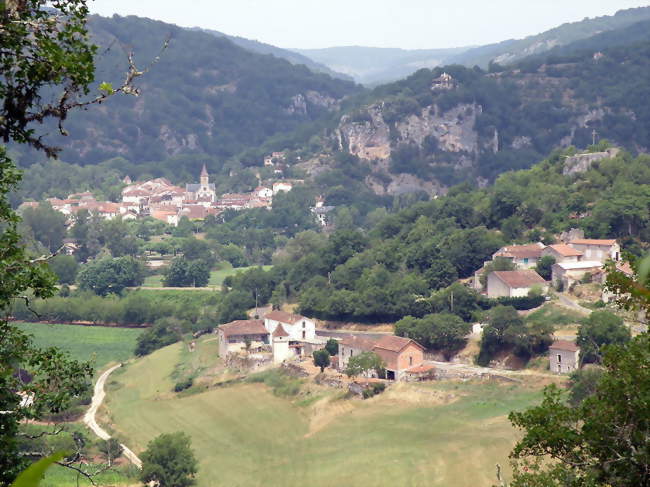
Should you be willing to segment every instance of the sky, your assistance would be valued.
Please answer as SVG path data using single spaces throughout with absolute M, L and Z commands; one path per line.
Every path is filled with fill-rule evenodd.
M 92 13 L 108 16 L 115 14 L 143 16 L 187 27 L 197 26 L 260 41 L 284 48 L 318 48 L 340 46 L 400 47 L 406 49 L 443 48 L 485 44 L 539 33 L 564 23 L 578 21 L 588 17 L 614 14 L 617 10 L 650 5 L 650 1 L 614 0 L 311 0 L 90 0 L 89 6 Z

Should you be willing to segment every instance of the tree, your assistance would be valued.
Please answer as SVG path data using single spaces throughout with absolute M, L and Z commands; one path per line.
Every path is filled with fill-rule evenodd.
M 47 145 L 33 127 L 47 120 L 58 122 L 59 133 L 65 134 L 63 123 L 71 109 L 102 101 L 117 92 L 137 94 L 131 82 L 143 72 L 138 71 L 129 55 L 129 71 L 123 85 L 116 89 L 105 83 L 100 86 L 101 92 L 89 101 L 79 101 L 79 95 L 88 95 L 88 87 L 94 78 L 93 56 L 97 48 L 90 43 L 86 25 L 88 11 L 85 0 L 8 0 L 0 4 L 0 101 L 0 137 L 6 143 L 10 141 L 26 144 L 53 157 L 58 149 Z M 72 360 L 56 348 L 38 349 L 28 337 L 4 318 L 0 322 L 0 411 L 12 413 L 0 415 L 0 486 L 9 485 L 26 460 L 18 454 L 18 424 L 25 419 L 38 419 L 48 412 L 57 412 L 68 407 L 72 398 L 86 392 L 92 372 L 92 365 Z M 25 299 L 28 294 L 38 298 L 47 298 L 53 295 L 54 278 L 45 265 L 47 258 L 31 259 L 22 248 L 17 227 L 19 220 L 9 205 L 7 194 L 15 188 L 21 177 L 2 146 L 0 153 L 0 304 L 1 316 L 8 316 L 9 307 L 15 298 Z M 19 393 L 33 395 L 34 403 L 29 408 L 19 407 L 22 398 Z M 34 379 L 28 384 L 24 383 L 16 372 L 19 367 L 27 370 Z M 56 97 L 56 89 L 63 91 Z M 50 94 L 52 102 L 46 102 Z
M 164 271 L 164 285 L 172 287 L 203 287 L 208 284 L 210 276 L 210 268 L 203 260 L 195 260 L 191 261 L 183 257 L 176 257 Z
M 597 389 L 597 385 L 602 377 L 603 373 L 603 369 L 598 366 L 588 365 L 573 372 L 570 377 L 569 396 L 568 401 L 573 406 L 577 406 L 588 397 L 596 393 Z
M 330 338 L 326 343 L 325 348 L 328 352 L 330 356 L 334 356 L 338 355 L 338 342 L 335 338 Z
M 602 376 L 596 381 L 595 392 L 574 407 L 566 403 L 564 395 L 556 386 L 546 387 L 542 404 L 522 412 L 510 413 L 509 418 L 513 425 L 524 431 L 524 436 L 516 445 L 511 454 L 514 468 L 512 487 L 547 486 L 566 486 L 587 487 L 605 485 L 621 487 L 634 487 L 650 484 L 650 459 L 648 440 L 650 433 L 650 335 L 643 334 L 622 345 L 611 345 L 604 351 Z
M 123 451 L 123 447 L 116 438 L 110 438 L 99 443 L 99 450 L 103 453 L 109 466 L 111 465 L 113 461 L 121 456 Z
M 56 275 L 60 284 L 73 284 L 76 278 L 79 266 L 76 260 L 73 256 L 61 254 L 54 257 L 47 262 L 50 268 Z
M 55 277 L 47 270 L 46 258 L 30 259 L 20 242 L 21 238 L 17 229 L 19 218 L 12 210 L 7 199 L 8 192 L 15 188 L 20 179 L 20 174 L 6 155 L 4 148 L 0 147 L 0 273 L 4 277 L 0 281 L 0 309 L 3 317 L 0 322 L 0 411 L 10 411 L 12 414 L 0 414 L 0 486 L 8 486 L 25 465 L 26 459 L 19 454 L 18 434 L 19 424 L 24 420 L 41 418 L 44 414 L 61 411 L 69 406 L 73 397 L 83 394 L 87 389 L 93 372 L 91 364 L 71 360 L 68 355 L 55 348 L 38 349 L 32 342 L 30 337 L 6 320 L 13 301 L 29 293 L 38 298 L 47 298 L 53 296 Z M 33 395 L 34 403 L 30 408 L 19 408 L 22 398 L 19 393 Z M 33 379 L 28 383 L 23 382 L 17 372 L 20 368 L 26 370 Z
M 348 363 L 344 373 L 350 377 L 354 377 L 374 370 L 378 376 L 384 376 L 385 364 L 379 355 L 373 352 L 364 352 L 360 354 L 352 357 L 348 361 Z
M 536 272 L 543 278 L 548 281 L 550 281 L 552 274 L 552 267 L 556 262 L 555 257 L 548 255 L 546 255 L 541 257 L 536 266 Z
M 43 203 L 35 208 L 26 208 L 22 213 L 22 225 L 30 230 L 35 239 L 51 252 L 55 252 L 61 248 L 66 232 L 66 216 L 55 210 L 48 203 Z
M 631 336 L 630 330 L 624 323 L 623 319 L 616 315 L 608 311 L 594 311 L 589 316 L 584 323 L 580 326 L 576 342 L 581 347 L 581 359 L 583 363 L 587 363 L 594 362 L 599 363 L 601 360 L 601 346 L 611 344 L 623 344 L 630 340 Z
M 330 353 L 325 349 L 321 349 L 313 352 L 313 362 L 315 366 L 320 367 L 321 374 L 325 368 L 330 365 Z
M 144 356 L 158 349 L 176 342 L 182 337 L 182 334 L 190 329 L 190 325 L 186 322 L 173 317 L 162 318 L 156 321 L 153 326 L 148 328 L 138 336 L 134 353 L 137 356 Z
M 119 294 L 127 287 L 133 287 L 140 286 L 144 281 L 144 269 L 142 263 L 131 257 L 123 257 L 119 258 L 106 258 L 86 264 L 83 266 L 78 275 L 78 281 L 80 289 L 86 289 L 91 290 L 96 294 L 102 296 L 109 294 Z
M 466 344 L 466 336 L 471 332 L 471 326 L 456 315 L 446 313 L 425 315 L 422 319 L 418 319 L 411 316 L 407 316 L 395 324 L 395 335 L 411 338 L 418 342 L 425 347 L 443 351 L 444 355 L 448 359 Z
M 141 456 L 143 464 L 139 479 L 144 483 L 155 482 L 161 487 L 189 487 L 196 483 L 195 476 L 198 470 L 198 464 L 191 447 L 191 438 L 186 434 L 181 432 L 161 434 L 150 442 Z

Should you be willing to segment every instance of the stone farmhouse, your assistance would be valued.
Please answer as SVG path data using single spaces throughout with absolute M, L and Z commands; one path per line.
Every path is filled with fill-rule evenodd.
M 565 244 L 554 244 L 546 247 L 542 252 L 542 256 L 550 256 L 555 259 L 556 263 L 565 262 L 576 262 L 581 259 L 582 255 L 580 251 L 575 249 L 569 245 Z
M 385 363 L 387 379 L 398 381 L 406 378 L 410 371 L 416 371 L 424 365 L 424 348 L 412 339 L 390 335 L 383 336 L 379 339 L 362 336 L 351 335 L 342 339 L 339 343 L 338 358 L 338 368 L 343 371 L 347 366 L 350 358 L 365 352 L 373 352 L 380 356 Z
M 573 342 L 562 340 L 556 340 L 549 348 L 549 353 L 550 371 L 560 374 L 568 374 L 579 369 L 579 362 L 580 348 Z
M 487 294 L 489 298 L 508 297 L 523 297 L 528 296 L 531 290 L 536 286 L 545 294 L 548 290 L 548 283 L 533 270 L 516 270 L 512 271 L 494 271 L 487 275 Z
M 238 320 L 219 326 L 217 331 L 220 341 L 220 354 L 223 358 L 229 353 L 240 353 L 246 349 L 246 343 L 250 344 L 249 351 L 271 353 L 275 364 L 294 357 L 309 356 L 315 351 L 324 347 L 327 340 L 316 336 L 315 329 L 315 322 L 309 318 L 300 315 L 288 313 L 281 311 L 271 311 L 259 320 Z

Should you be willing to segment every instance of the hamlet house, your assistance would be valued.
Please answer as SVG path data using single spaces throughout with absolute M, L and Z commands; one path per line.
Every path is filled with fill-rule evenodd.
M 573 342 L 562 340 L 556 340 L 549 348 L 550 371 L 560 374 L 567 374 L 578 370 L 579 366 L 579 358 L 580 350 L 578 346 Z
M 534 244 L 516 245 L 507 246 L 503 247 L 493 254 L 493 260 L 498 257 L 501 258 L 506 259 L 513 263 L 517 269 L 530 269 L 535 267 L 542 255 L 545 245 L 539 242 Z
M 338 358 L 340 370 L 345 370 L 350 358 L 365 352 L 374 352 L 382 359 L 385 365 L 387 379 L 401 381 L 409 371 L 414 371 L 423 366 L 424 358 L 424 348 L 412 339 L 390 335 L 383 336 L 379 339 L 352 335 L 342 339 L 339 343 Z
M 596 261 L 604 264 L 607 260 L 620 261 L 620 247 L 615 239 L 573 239 L 568 245 L 578 251 L 581 252 L 585 260 Z
M 552 265 L 552 284 L 558 289 L 567 289 L 575 283 L 584 279 L 586 275 L 596 276 L 602 274 L 602 263 L 598 261 L 580 261 L 576 262 L 561 262 Z
M 542 257 L 548 255 L 553 257 L 557 263 L 564 262 L 576 262 L 582 259 L 583 254 L 578 250 L 568 245 L 564 244 L 553 244 L 555 245 L 550 245 L 545 248 L 542 253 Z
M 530 292 L 534 287 L 538 287 L 545 294 L 548 290 L 548 283 L 533 270 L 517 270 L 513 271 L 494 271 L 487 275 L 487 294 L 489 298 L 508 297 L 519 297 L 528 296 Z
M 237 353 L 246 350 L 246 345 L 249 344 L 249 350 L 257 350 L 270 345 L 269 338 L 269 333 L 264 326 L 264 320 L 236 320 L 218 327 L 217 332 L 219 339 L 219 353 L 221 357 L 225 357 L 229 353 Z

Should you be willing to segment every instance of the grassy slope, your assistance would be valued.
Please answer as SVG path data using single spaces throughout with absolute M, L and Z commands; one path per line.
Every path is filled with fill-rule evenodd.
M 219 485 L 238 486 L 272 485 L 295 486 L 363 485 L 462 486 L 490 485 L 494 480 L 494 463 L 505 465 L 516 434 L 505 417 L 510 410 L 523 408 L 537 401 L 540 395 L 538 390 L 518 386 L 490 384 L 460 384 L 440 383 L 414 385 L 419 389 L 441 389 L 463 397 L 449 405 L 417 405 L 380 396 L 370 401 L 344 401 L 346 412 L 324 427 L 309 435 L 309 409 L 297 407 L 288 400 L 273 396 L 263 385 L 243 384 L 179 398 L 170 392 L 173 384 L 170 374 L 183 354 L 180 344 L 174 344 L 130 365 L 114 378 L 108 392 L 111 423 L 135 451 L 142 451 L 148 441 L 161 432 L 185 431 L 192 436 L 193 447 L 200 461 L 199 486 Z
M 41 347 L 54 346 L 70 353 L 72 357 L 78 360 L 87 360 L 94 359 L 96 370 L 99 370 L 111 362 L 120 362 L 129 359 L 133 354 L 137 337 L 143 331 L 138 329 L 129 329 L 112 327 L 46 324 L 40 323 L 16 323 L 19 328 L 32 335 L 35 343 Z
M 228 265 L 220 269 L 211 271 L 210 274 L 210 279 L 208 285 L 210 287 L 220 287 L 226 277 L 257 267 L 255 266 L 237 268 L 233 268 Z M 143 287 L 163 287 L 162 281 L 163 275 L 158 274 L 150 276 L 146 276 Z M 269 270 L 272 266 L 268 265 L 266 266 L 262 266 L 264 270 Z

